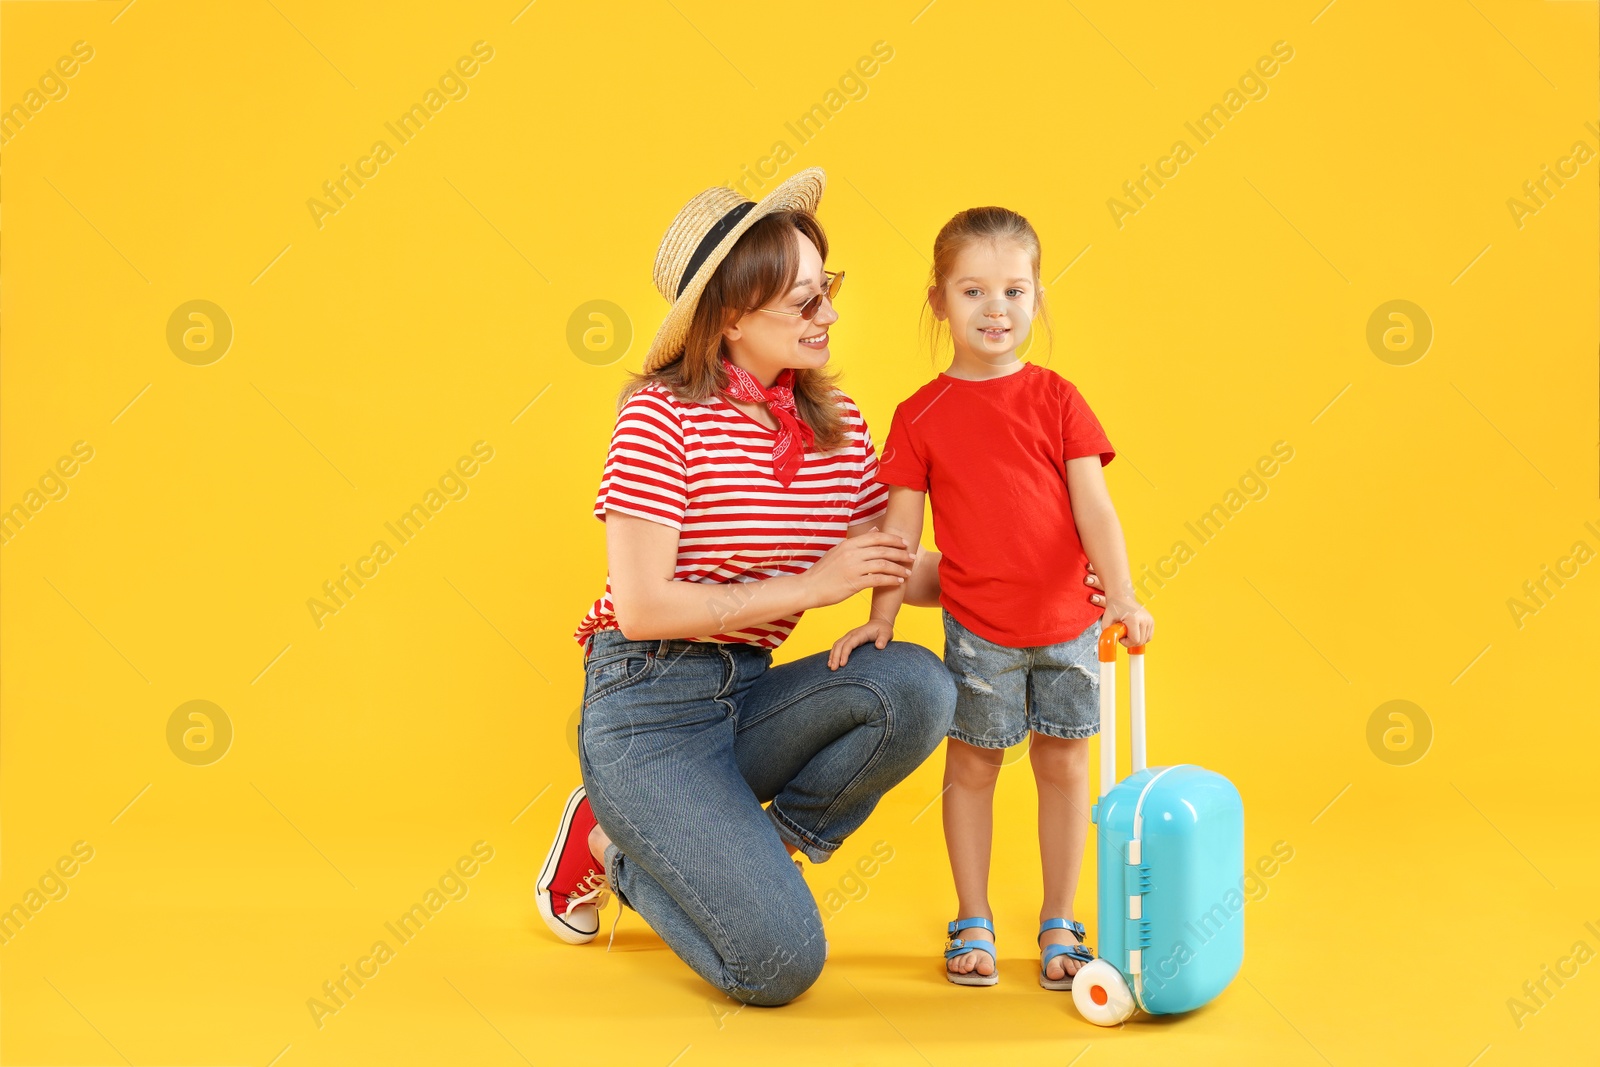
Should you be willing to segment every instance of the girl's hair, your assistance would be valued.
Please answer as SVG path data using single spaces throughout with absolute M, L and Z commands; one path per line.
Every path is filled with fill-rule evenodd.
M 1040 279 L 1041 245 L 1035 229 L 1024 216 L 1003 207 L 978 207 L 965 210 L 955 215 L 941 228 L 934 242 L 933 263 L 929 275 L 928 290 L 942 290 L 953 272 L 958 254 L 979 240 L 996 243 L 1013 242 L 1021 246 L 1030 256 L 1034 282 L 1036 314 L 1044 325 L 1048 340 L 1047 354 L 1053 346 L 1053 333 Z M 938 360 L 949 338 L 948 324 L 940 321 L 932 314 L 931 297 L 922 310 L 933 357 Z
M 794 286 L 800 266 L 798 232 L 811 240 L 826 261 L 829 242 L 817 218 L 803 211 L 781 211 L 761 218 L 739 239 L 709 279 L 691 321 L 684 350 L 666 364 L 647 375 L 631 371 L 618 399 L 619 410 L 634 392 L 652 383 L 662 383 L 681 399 L 700 402 L 727 388 L 727 377 L 722 365 L 724 346 L 723 330 L 747 313 L 788 292 Z M 846 439 L 843 412 L 834 396 L 835 376 L 825 369 L 795 368 L 793 390 L 801 419 L 815 432 L 814 451 L 827 452 L 842 446 Z

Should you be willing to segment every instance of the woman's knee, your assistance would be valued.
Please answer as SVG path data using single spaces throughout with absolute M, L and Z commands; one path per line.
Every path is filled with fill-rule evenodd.
M 914 643 L 894 641 L 880 652 L 881 673 L 873 681 L 882 688 L 886 706 L 885 713 L 893 718 L 895 731 L 915 742 L 925 755 L 933 750 L 948 733 L 953 722 L 957 694 L 955 682 L 940 658 L 928 648 Z
M 691 887 L 670 867 L 659 875 L 630 860 L 626 853 L 616 853 L 621 880 L 612 883 L 618 893 L 639 890 L 639 903 L 654 905 L 645 909 L 645 918 L 703 978 L 730 997 L 752 1006 L 779 1006 L 805 993 L 820 975 L 826 953 L 825 931 L 813 896 L 791 862 L 774 846 L 777 858 L 766 866 L 748 865 L 736 881 Z M 732 872 L 741 860 L 729 855 L 720 860 L 725 871 Z M 645 885 L 622 884 L 643 877 Z M 656 917 L 666 918 L 665 925 L 656 926 Z
M 814 984 L 821 974 L 826 953 L 825 935 L 819 917 L 798 921 L 791 916 L 777 928 L 793 932 L 791 936 L 768 942 L 769 948 L 756 953 L 744 965 L 739 987 L 729 991 L 730 995 L 749 1005 L 771 1007 L 784 1005 L 797 998 Z

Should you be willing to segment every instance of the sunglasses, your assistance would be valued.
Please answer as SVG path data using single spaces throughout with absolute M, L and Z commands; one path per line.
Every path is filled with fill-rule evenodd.
M 824 291 L 815 295 L 803 305 L 798 312 L 767 308 L 759 308 L 754 310 L 792 317 L 798 317 L 806 321 L 812 321 L 819 311 L 824 297 L 832 302 L 841 288 L 844 272 L 823 272 L 826 283 Z

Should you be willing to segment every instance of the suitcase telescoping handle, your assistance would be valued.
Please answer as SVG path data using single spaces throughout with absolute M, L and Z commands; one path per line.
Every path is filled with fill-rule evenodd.
M 1117 734 L 1116 661 L 1120 639 L 1127 634 L 1126 626 L 1118 621 L 1104 627 L 1099 637 L 1098 652 L 1100 675 L 1100 785 L 1099 796 L 1102 801 L 1116 784 L 1116 738 Z M 1132 773 L 1146 768 L 1144 645 L 1129 647 Z

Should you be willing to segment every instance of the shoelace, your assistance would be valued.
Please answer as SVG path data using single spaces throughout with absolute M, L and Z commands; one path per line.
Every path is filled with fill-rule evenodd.
M 611 930 L 608 940 L 606 951 L 610 952 L 613 944 L 616 931 L 623 913 L 627 909 L 621 905 L 619 900 L 619 905 Z
M 568 908 L 587 903 L 593 903 L 597 909 L 604 907 L 609 899 L 608 884 L 603 873 L 590 870 L 577 884 L 573 893 L 568 894 Z
M 597 909 L 603 909 L 610 900 L 609 886 L 604 873 L 591 870 L 577 883 L 574 893 L 568 895 L 569 908 L 584 903 L 593 903 Z M 622 913 L 625 909 L 619 904 L 607 944 L 607 953 L 611 949 Z

